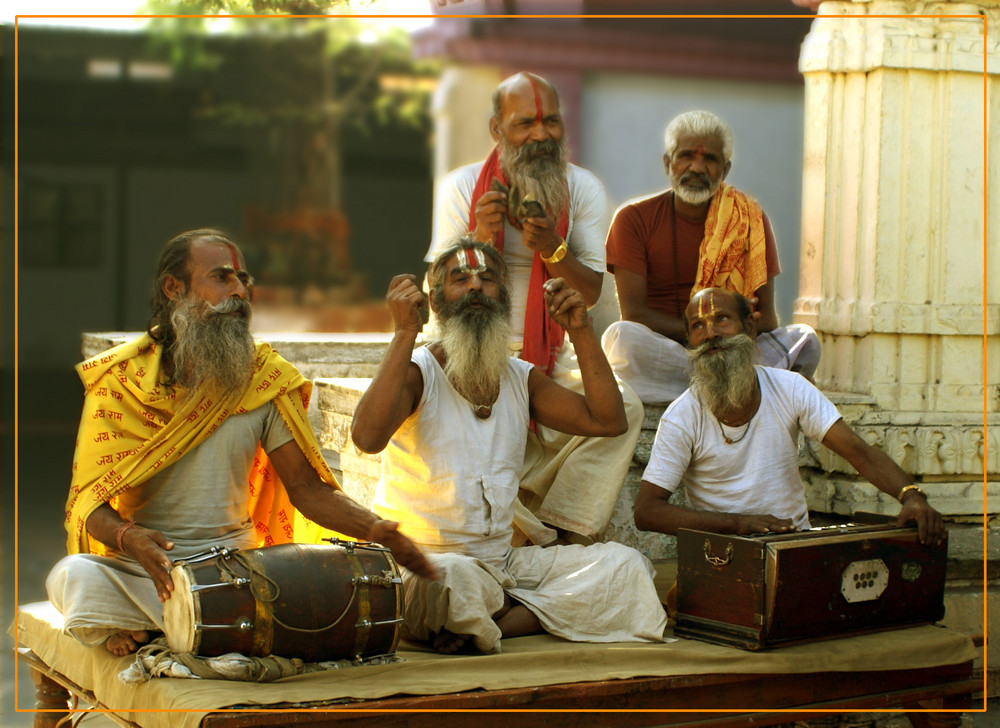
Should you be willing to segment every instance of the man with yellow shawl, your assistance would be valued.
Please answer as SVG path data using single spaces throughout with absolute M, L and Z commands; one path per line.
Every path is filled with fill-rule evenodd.
M 622 318 L 606 330 L 601 343 L 616 375 L 632 387 L 645 404 L 666 404 L 676 399 L 688 386 L 684 309 L 692 295 L 705 288 L 720 287 L 756 300 L 759 364 L 796 371 L 811 380 L 819 361 L 819 339 L 810 327 L 800 324 L 779 326 L 775 309 L 773 279 L 780 271 L 775 241 L 769 220 L 756 201 L 723 182 L 732 165 L 733 133 L 726 123 L 708 111 L 688 111 L 674 118 L 666 127 L 664 165 L 672 187 L 664 192 L 628 201 L 617 210 L 607 238 L 607 269 L 614 274 Z
M 312 385 L 266 344 L 254 343 L 249 331 L 251 279 L 238 248 L 218 230 L 202 229 L 180 234 L 166 245 L 161 255 L 153 292 L 153 310 L 147 334 L 78 365 L 86 392 L 74 459 L 72 483 L 66 509 L 69 554 L 54 567 L 47 580 L 48 597 L 64 616 L 65 631 L 87 645 L 105 644 L 115 655 L 129 654 L 163 627 L 162 605 L 174 589 L 169 573 L 171 561 L 207 551 L 211 546 L 249 548 L 288 542 L 316 542 L 333 529 L 346 536 L 379 542 L 391 549 L 397 561 L 423 576 L 434 577 L 434 568 L 392 522 L 382 520 L 344 495 L 323 458 L 305 412 Z

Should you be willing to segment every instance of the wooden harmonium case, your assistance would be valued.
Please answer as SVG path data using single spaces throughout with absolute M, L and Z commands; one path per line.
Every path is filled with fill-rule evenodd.
M 799 532 L 744 537 L 681 529 L 676 537 L 678 557 L 676 635 L 753 650 L 844 635 L 935 622 L 944 616 L 943 596 L 946 567 L 947 539 L 936 545 L 921 545 L 915 527 L 898 527 L 889 523 L 821 527 Z

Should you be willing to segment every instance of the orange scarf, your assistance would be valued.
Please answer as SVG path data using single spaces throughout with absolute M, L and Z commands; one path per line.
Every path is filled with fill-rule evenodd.
M 704 288 L 717 287 L 738 292 L 747 297 L 753 297 L 756 291 L 767 282 L 766 245 L 762 209 L 755 200 L 723 183 L 711 201 L 705 225 L 705 235 L 700 245 L 696 281 L 691 296 Z
M 531 363 L 551 376 L 557 353 L 564 342 L 565 330 L 549 316 L 543 295 L 543 286 L 550 276 L 537 250 L 534 255 L 527 296 L 522 347 L 520 358 Z M 500 167 L 498 147 L 494 147 L 484 164 L 473 190 L 470 206 L 469 231 L 474 231 L 476 227 L 475 209 L 478 199 L 489 190 L 494 177 L 507 186 L 508 182 Z M 568 230 L 568 213 L 564 212 L 557 223 L 557 232 L 565 240 Z M 503 252 L 504 237 L 502 229 L 492 245 Z
M 340 487 L 324 460 L 306 414 L 312 384 L 266 344 L 257 344 L 254 372 L 247 390 L 220 401 L 195 393 L 181 400 L 173 390 L 161 385 L 161 346 L 147 334 L 100 354 L 76 367 L 86 391 L 73 466 L 72 484 L 66 507 L 67 552 L 107 552 L 102 543 L 90 541 L 86 529 L 86 518 L 104 502 L 113 502 L 118 494 L 142 483 L 206 440 L 230 414 L 245 413 L 274 400 L 283 420 L 320 478 L 336 489 Z M 251 493 L 250 510 L 260 546 L 288 542 L 314 542 L 328 533 L 293 509 L 283 486 L 263 450 L 258 448 L 248 483 Z

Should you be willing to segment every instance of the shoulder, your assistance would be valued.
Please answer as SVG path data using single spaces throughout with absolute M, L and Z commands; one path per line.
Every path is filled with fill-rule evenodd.
M 597 194 L 604 194 L 605 190 L 603 183 L 594 173 L 586 169 L 571 163 L 567 165 L 567 182 L 571 192 L 575 190 Z
M 702 404 L 691 388 L 689 387 L 676 399 L 668 406 L 661 417 L 661 422 L 666 422 L 686 420 L 699 416 L 703 408 Z
M 757 365 L 758 379 L 761 385 L 762 391 L 766 396 L 767 391 L 787 397 L 806 398 L 814 402 L 816 401 L 829 402 L 828 398 L 813 384 L 800 374 L 793 371 Z
M 670 194 L 670 189 L 633 198 L 628 200 L 623 203 L 615 210 L 614 219 L 616 222 L 620 217 L 623 219 L 631 217 L 642 217 L 647 211 L 655 209 L 665 204 Z
M 474 185 L 484 164 L 484 160 L 475 163 L 464 165 L 454 169 L 445 174 L 441 179 L 440 185 L 443 189 L 452 188 L 460 189 Z

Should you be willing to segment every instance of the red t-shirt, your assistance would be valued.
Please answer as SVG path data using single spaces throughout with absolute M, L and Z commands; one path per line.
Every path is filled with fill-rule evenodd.
M 700 244 L 704 236 L 704 221 L 692 221 L 676 213 L 675 218 L 678 241 L 676 248 L 676 274 L 672 231 L 672 192 L 668 191 L 627 203 L 618 210 L 611 225 L 606 242 L 608 271 L 614 273 L 616 265 L 644 277 L 647 282 L 647 307 L 673 317 L 681 317 L 690 299 L 690 293 L 695 282 Z M 769 279 L 781 273 L 773 231 L 765 212 L 763 219 L 766 244 L 766 262 Z

